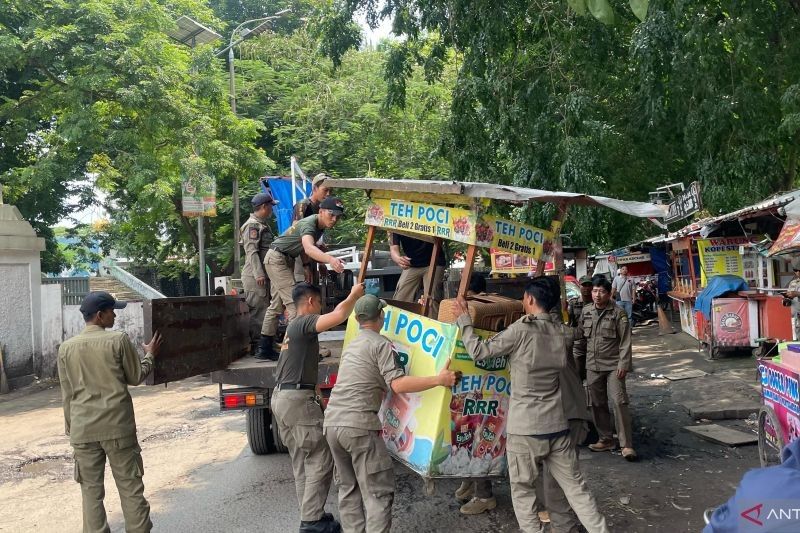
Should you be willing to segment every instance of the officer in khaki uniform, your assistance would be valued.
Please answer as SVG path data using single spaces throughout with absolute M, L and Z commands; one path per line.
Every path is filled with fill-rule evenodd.
M 572 327 L 577 327 L 584 307 L 587 305 L 592 303 L 592 298 L 591 294 L 592 288 L 592 277 L 585 275 L 579 279 L 580 291 L 580 295 L 576 301 L 570 301 L 568 307 L 569 325 Z
M 300 533 L 336 533 L 341 529 L 329 513 L 323 511 L 332 479 L 333 459 L 322 432 L 323 417 L 318 386 L 319 348 L 318 333 L 328 330 L 346 321 L 358 298 L 364 294 L 364 284 L 355 284 L 348 297 L 330 313 L 320 315 L 322 306 L 320 288 L 304 282 L 296 285 L 292 291 L 298 314 L 288 325 L 276 371 L 276 385 L 270 406 L 282 441 L 288 449 L 292 464 L 301 518 Z
M 310 196 L 299 201 L 293 206 L 293 223 L 309 216 L 319 214 L 320 206 L 321 202 L 331 194 L 332 190 L 324 183 L 328 178 L 327 174 L 321 173 L 313 177 L 312 182 L 312 191 Z M 304 267 L 301 262 L 296 262 L 295 267 L 295 277 L 296 281 L 307 281 Z M 309 260 L 313 277 L 309 282 L 318 283 L 318 275 L 315 261 Z M 325 251 L 324 245 L 320 249 Z
M 570 444 L 576 453 L 576 459 L 579 459 L 578 446 L 584 442 L 588 434 L 588 422 L 591 418 L 587 402 L 587 398 L 574 356 L 574 346 L 573 339 L 568 339 L 568 352 L 565 366 L 560 373 L 559 377 L 564 411 L 569 427 Z M 563 491 L 547 468 L 545 468 L 541 479 L 542 483 L 537 496 L 542 495 L 548 518 L 551 522 L 551 530 L 561 533 L 577 533 L 581 530 L 579 521 L 566 498 Z M 550 282 L 550 288 L 558 303 L 549 311 L 555 323 L 562 322 L 560 285 L 557 276 L 548 276 L 544 278 Z M 591 289 L 591 279 L 585 276 L 581 278 L 581 290 L 591 295 L 591 290 L 585 291 L 586 280 Z
M 343 261 L 321 251 L 316 244 L 326 229 L 332 229 L 344 214 L 343 202 L 337 198 L 330 197 L 321 202 L 319 214 L 310 216 L 296 222 L 281 235 L 274 240 L 264 259 L 264 266 L 270 281 L 271 302 L 264 316 L 259 344 L 259 353 L 270 359 L 272 355 L 274 337 L 277 331 L 279 317 L 285 307 L 287 320 L 291 321 L 297 314 L 292 298 L 292 290 L 296 283 L 294 272 L 295 262 L 299 257 L 307 271 L 307 276 L 310 280 L 310 259 L 329 264 L 334 271 L 341 273 L 344 269 Z
M 573 334 L 568 327 L 555 321 L 548 312 L 557 302 L 547 280 L 535 279 L 526 287 L 522 302 L 526 315 L 490 339 L 482 341 L 474 332 L 466 301 L 461 297 L 457 298 L 456 308 L 460 315 L 457 321 L 466 350 L 476 361 L 502 356 L 508 357 L 511 380 L 513 384 L 507 420 L 507 455 L 513 504 L 520 529 L 526 533 L 543 532 L 543 525 L 535 511 L 537 503 L 536 481 L 545 465 L 563 491 L 566 498 L 585 528 L 591 533 L 605 533 L 609 531 L 606 523 L 580 472 L 575 449 L 570 440 L 568 424 L 564 409 L 560 376 L 565 367 Z
M 385 302 L 372 295 L 365 295 L 356 302 L 354 311 L 361 330 L 343 352 L 335 386 L 332 392 L 325 415 L 324 433 L 335 462 L 335 477 L 339 490 L 339 511 L 344 532 L 388 533 L 391 529 L 392 509 L 395 488 L 393 465 L 381 435 L 381 424 L 377 414 L 384 396 L 390 389 L 394 393 L 420 392 L 437 386 L 452 387 L 460 377 L 460 372 L 449 371 L 449 361 L 437 376 L 419 377 L 405 376 L 391 341 L 380 334 L 383 324 Z
M 113 326 L 115 317 L 114 309 L 125 308 L 126 302 L 117 302 L 108 292 L 91 292 L 83 301 L 80 308 L 86 323 L 84 331 L 60 345 L 57 364 L 62 394 L 66 433 L 74 450 L 75 480 L 81 485 L 84 533 L 103 533 L 110 532 L 103 503 L 105 462 L 107 457 L 118 489 L 127 533 L 148 532 L 152 529 L 149 505 L 143 494 L 143 463 L 137 439 L 133 405 L 127 386 L 140 384 L 151 370 L 161 343 L 161 337 L 157 332 L 150 343 L 144 346 L 146 357 L 140 361 L 136 349 L 124 332 L 105 330 Z
M 268 222 L 273 212 L 273 206 L 278 204 L 269 192 L 256 194 L 251 201 L 253 211 L 248 219 L 240 229 L 240 234 L 245 254 L 245 264 L 241 273 L 241 277 L 245 293 L 245 299 L 250 312 L 250 331 L 251 345 L 255 348 L 260 336 L 260 330 L 268 303 L 266 300 L 268 281 L 263 261 L 270 246 L 275 237 Z M 257 358 L 263 358 L 270 354 L 263 354 L 251 348 Z
M 632 442 L 632 426 L 625 380 L 626 376 L 632 369 L 631 327 L 626 312 L 611 299 L 611 285 L 603 276 L 595 276 L 592 281 L 593 287 L 592 293 L 593 303 L 584 307 L 576 333 L 575 356 L 580 365 L 585 365 L 593 418 L 600 437 L 598 442 L 589 446 L 592 451 L 607 451 L 615 448 L 608 401 L 613 406 L 616 429 L 623 457 L 630 461 L 636 460 L 636 455 Z
M 438 318 L 439 303 L 443 297 L 443 280 L 444 272 L 447 266 L 446 251 L 443 246 L 439 251 L 431 287 L 428 292 L 430 263 L 432 257 L 434 244 L 423 240 L 396 233 L 390 233 L 390 257 L 402 270 L 393 298 L 394 300 L 411 302 L 416 301 L 416 294 L 421 285 L 423 290 L 430 293 L 431 300 L 429 314 L 433 318 Z
M 794 336 L 794 340 L 800 340 L 800 257 L 795 257 L 791 259 L 790 265 L 795 277 L 789 283 L 786 290 L 785 297 L 791 300 L 791 318 L 793 326 Z

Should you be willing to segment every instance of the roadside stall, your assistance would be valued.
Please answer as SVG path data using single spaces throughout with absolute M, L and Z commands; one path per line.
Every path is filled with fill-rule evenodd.
M 429 481 L 428 490 L 432 491 L 434 478 L 470 478 L 502 475 L 506 471 L 505 448 L 505 426 L 511 386 L 506 361 L 503 357 L 475 364 L 461 343 L 451 300 L 441 301 L 438 319 L 427 317 L 429 294 L 425 294 L 421 303 L 389 300 L 382 334 L 392 340 L 408 375 L 433 375 L 451 359 L 451 369 L 463 372 L 462 380 L 450 390 L 439 388 L 416 394 L 387 394 L 380 412 L 384 439 L 392 455 Z M 331 179 L 331 187 L 365 190 L 369 198 L 365 218 L 367 230 L 364 258 L 370 258 L 378 230 L 397 232 L 435 243 L 430 266 L 435 264 L 443 239 L 465 244 L 467 248 L 458 294 L 466 294 L 478 248 L 490 248 L 536 260 L 536 274 L 542 274 L 549 259 L 563 280 L 564 260 L 559 241 L 560 230 L 570 204 L 605 206 L 639 217 L 663 217 L 662 207 L 640 202 L 627 202 L 572 193 L 553 192 L 488 184 L 413 180 Z M 491 335 L 520 317 L 523 311 L 520 301 L 480 295 L 471 299 L 470 311 L 481 335 Z M 530 201 L 555 202 L 558 206 L 556 218 L 546 230 L 498 216 L 494 212 L 500 202 L 519 205 Z M 347 325 L 345 349 L 359 328 L 352 316 Z M 359 282 L 366 276 L 366 261 L 362 261 Z
M 783 307 L 783 299 L 780 295 L 789 280 L 786 275 L 787 265 L 786 261 L 768 259 L 767 249 L 772 240 L 778 237 L 783 221 L 779 211 L 796 197 L 796 191 L 771 198 L 731 213 L 698 221 L 670 235 L 667 240 L 672 246 L 672 256 L 675 280 L 670 297 L 677 301 L 683 330 L 694 337 L 715 357 L 724 349 L 753 348 L 757 354 L 762 350 L 765 339 L 783 339 L 790 327 L 789 314 Z M 697 297 L 717 276 L 735 276 L 744 280 L 745 286 L 734 293 L 730 292 L 712 302 L 712 313 L 704 314 L 699 311 Z M 727 338 L 725 344 L 718 341 Z

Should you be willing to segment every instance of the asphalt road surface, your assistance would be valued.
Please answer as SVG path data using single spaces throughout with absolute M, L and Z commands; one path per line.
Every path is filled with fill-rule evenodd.
M 150 502 L 156 532 L 296 532 L 299 517 L 288 455 L 254 456 L 246 443 L 244 414 L 219 412 L 216 386 L 199 377 L 167 386 L 132 388 L 145 467 L 145 493 Z M 594 454 L 582 448 L 581 461 L 587 480 L 614 532 L 660 532 L 697 531 L 702 528 L 702 511 L 727 499 L 745 470 L 758 465 L 755 447 L 727 448 L 705 442 L 679 429 L 693 422 L 686 413 L 670 401 L 670 384 L 642 373 L 629 377 L 629 390 L 633 398 L 634 432 L 641 461 L 631 465 L 612 453 Z M 0 397 L 0 532 L 77 532 L 81 530 L 80 489 L 72 479 L 73 465 L 68 439 L 63 435 L 63 418 L 58 387 L 35 387 Z M 457 481 L 439 481 L 435 495 L 426 497 L 421 478 L 401 465 L 396 465 L 397 489 L 394 510 L 394 532 L 458 531 L 462 532 L 517 531 L 506 481 L 495 482 L 498 509 L 480 516 L 462 517 L 452 496 Z M 648 331 L 636 335 L 635 361 L 640 358 L 648 372 L 662 364 L 661 359 L 686 347 L 676 344 L 677 335 L 658 340 Z M 108 469 L 106 475 L 106 504 L 112 531 L 124 531 L 118 496 Z M 338 515 L 333 487 L 326 507 Z M 747 360 L 720 361 L 712 364 L 748 366 Z

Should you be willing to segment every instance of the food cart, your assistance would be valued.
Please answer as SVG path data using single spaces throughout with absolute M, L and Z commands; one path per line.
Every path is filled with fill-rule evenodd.
M 759 456 L 762 467 L 781 463 L 780 454 L 784 446 L 800 437 L 800 363 L 800 352 L 794 352 L 791 346 L 783 345 L 780 350 L 782 355 L 773 359 L 761 358 L 757 360 L 757 367 L 760 380 L 762 406 L 758 415 L 758 440 Z M 800 350 L 799 344 L 794 349 Z M 781 361 L 785 358 L 791 361 Z
M 386 394 L 380 413 L 384 439 L 391 454 L 427 480 L 427 491 L 433 491 L 433 479 L 498 476 L 506 473 L 505 426 L 511 385 L 505 358 L 499 358 L 475 364 L 466 352 L 452 314 L 452 306 L 443 301 L 437 319 L 428 317 L 429 294 L 424 294 L 424 304 L 389 300 L 382 334 L 393 341 L 405 370 L 408 375 L 434 375 L 450 360 L 452 369 L 462 371 L 462 379 L 452 389 L 436 388 L 415 394 Z M 365 218 L 367 229 L 364 258 L 358 280 L 363 280 L 378 230 L 400 233 L 435 243 L 427 287 L 432 286 L 434 267 L 444 239 L 468 246 L 458 294 L 466 294 L 478 248 L 494 248 L 537 260 L 537 274 L 542 274 L 547 261 L 552 260 L 556 271 L 563 279 L 564 267 L 560 244 L 560 229 L 570 204 L 605 206 L 639 217 L 664 217 L 664 207 L 640 202 L 629 202 L 572 193 L 553 192 L 489 184 L 414 180 L 330 179 L 330 187 L 365 190 L 369 198 Z M 559 209 L 549 228 L 543 229 L 497 216 L 489 210 L 493 203 L 523 204 L 531 201 L 555 202 Z M 505 303 L 487 302 L 482 309 L 492 309 L 482 324 L 507 325 L 521 315 L 521 304 L 512 300 Z M 344 342 L 345 349 L 358 330 L 358 324 L 351 315 Z M 479 334 L 490 335 L 498 328 L 485 327 Z M 474 299 L 471 308 L 480 307 Z

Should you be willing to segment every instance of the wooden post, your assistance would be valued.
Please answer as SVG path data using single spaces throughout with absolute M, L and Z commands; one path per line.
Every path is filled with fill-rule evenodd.
M 694 264 L 692 252 L 692 243 L 693 241 L 691 237 L 688 237 L 688 258 L 690 277 L 689 283 L 690 289 L 693 292 L 695 288 L 696 276 L 694 269 Z M 703 268 L 702 263 L 699 267 Z
M 460 283 L 457 295 L 460 296 L 465 296 L 468 289 L 474 265 L 474 261 L 477 253 L 477 246 L 473 245 L 468 245 L 467 254 L 465 260 L 465 265 L 461 275 Z
M 553 239 L 552 243 L 554 247 L 557 240 L 560 239 L 560 235 L 562 226 L 567 213 L 568 204 L 563 201 L 558 203 L 558 209 L 556 215 L 551 223 L 550 231 L 553 233 Z M 537 261 L 537 265 L 535 274 L 537 277 L 544 275 L 546 263 L 543 256 L 541 260 Z M 554 265 L 557 271 L 558 271 L 558 266 Z M 563 254 L 562 256 L 562 267 L 563 265 Z
M 375 226 L 370 225 L 368 228 L 363 258 L 362 259 L 357 282 L 360 283 L 364 282 L 367 270 L 368 263 L 371 257 L 376 228 Z
M 423 299 L 424 303 L 422 313 L 423 316 L 427 316 L 430 306 L 430 296 L 433 290 L 434 279 L 437 266 L 438 254 L 441 253 L 442 239 L 438 237 L 434 239 L 433 248 L 427 279 L 427 290 L 423 290 Z

